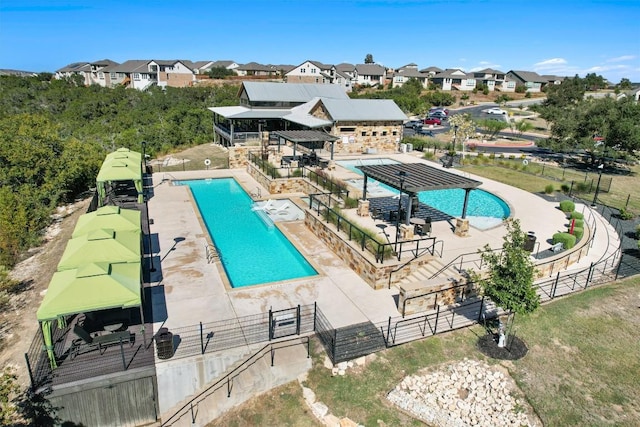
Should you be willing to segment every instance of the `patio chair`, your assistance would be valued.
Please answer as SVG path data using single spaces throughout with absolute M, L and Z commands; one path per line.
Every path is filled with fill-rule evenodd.
M 557 253 L 562 251 L 564 249 L 563 244 L 564 243 L 560 242 L 555 244 L 549 249 L 554 253 Z
M 116 332 L 103 335 L 93 336 L 82 327 L 77 322 L 72 331 L 80 338 L 73 341 L 70 356 L 72 358 L 80 354 L 97 349 L 98 349 L 102 355 L 104 349 L 111 345 L 119 344 L 120 342 L 133 344 L 133 336 L 128 330 Z

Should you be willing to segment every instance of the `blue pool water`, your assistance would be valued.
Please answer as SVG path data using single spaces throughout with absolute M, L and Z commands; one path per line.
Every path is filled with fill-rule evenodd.
M 501 220 L 510 216 L 510 209 L 506 202 L 493 194 L 483 190 L 475 189 L 470 192 L 467 210 L 467 217 L 484 217 L 500 219 Z M 439 190 L 427 191 L 418 193 L 418 197 L 419 201 L 451 216 L 456 217 L 461 216 L 464 203 L 464 197 L 465 191 L 462 189 L 448 189 L 446 190 Z M 383 164 L 395 164 L 400 163 L 390 159 L 364 159 L 362 160 L 339 161 L 338 164 L 348 169 L 361 175 L 364 174 L 355 166 Z M 396 195 L 399 191 L 383 184 L 378 184 L 382 187 L 394 192 Z M 484 228 L 480 222 L 475 222 L 480 228 Z M 497 224 L 492 222 L 488 224 L 489 227 Z
M 259 212 L 252 211 L 252 199 L 233 178 L 226 179 L 192 180 L 181 181 L 176 185 L 188 185 L 190 188 L 205 224 L 215 245 L 229 280 L 234 288 L 311 276 L 318 273 L 277 228 L 260 218 Z

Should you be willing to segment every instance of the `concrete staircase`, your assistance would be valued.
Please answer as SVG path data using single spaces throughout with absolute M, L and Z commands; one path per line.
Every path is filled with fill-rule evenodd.
M 431 277 L 439 271 L 444 268 L 444 265 L 439 258 L 433 258 L 430 262 L 420 267 L 404 278 L 400 281 L 399 285 L 401 285 L 413 282 L 418 282 L 430 280 Z M 446 279 L 459 281 L 464 280 L 457 270 L 454 266 L 449 266 L 448 268 L 440 272 L 437 278 L 442 279 Z M 408 266 L 404 268 L 410 268 Z

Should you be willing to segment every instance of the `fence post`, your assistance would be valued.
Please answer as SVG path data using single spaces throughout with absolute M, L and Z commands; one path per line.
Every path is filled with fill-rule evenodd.
M 437 334 L 437 329 L 439 317 L 440 306 L 438 304 L 436 312 L 436 319 L 435 321 L 433 335 Z
M 200 336 L 201 350 L 201 354 L 204 354 L 205 352 L 203 334 L 203 325 L 201 321 L 200 324 Z
M 272 328 L 273 322 L 273 313 L 271 308 L 270 307 L 268 314 L 268 325 L 269 331 L 268 338 L 270 342 L 273 338 L 273 326 Z
M 301 313 L 301 308 L 300 304 L 298 304 L 296 310 L 296 316 L 297 320 L 296 327 L 296 335 L 300 335 L 300 331 Z
M 560 275 L 560 271 L 558 271 L 556 275 L 556 278 L 553 285 L 551 295 L 551 299 L 555 298 L 555 294 L 557 289 L 557 285 L 559 280 Z
M 588 285 L 592 279 L 593 275 L 594 266 L 593 261 L 590 265 L 587 277 L 584 290 L 585 288 L 586 290 Z
M 30 380 L 31 384 L 31 390 L 34 391 L 35 391 L 35 383 L 33 374 L 32 369 L 28 355 L 28 353 L 24 353 L 24 355 L 27 367 Z
M 388 344 L 388 339 L 390 335 L 391 318 L 391 316 L 390 315 L 388 319 L 387 333 L 387 337 L 384 342 Z M 387 346 L 388 348 L 388 345 Z
M 314 301 L 314 308 L 313 325 L 313 331 L 316 332 L 317 332 L 317 303 L 318 302 Z
M 484 300 L 485 297 L 483 295 L 481 302 L 478 318 L 477 322 L 480 323 L 481 319 L 483 318 Z

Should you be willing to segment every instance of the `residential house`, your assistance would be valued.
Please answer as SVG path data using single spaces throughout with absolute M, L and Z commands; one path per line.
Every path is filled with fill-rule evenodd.
M 368 85 L 373 86 L 380 85 L 384 85 L 386 77 L 386 70 L 383 66 L 376 64 L 358 64 L 355 66 L 356 74 L 356 84 L 363 85 Z
M 633 99 L 636 103 L 640 101 L 640 87 L 635 87 L 633 89 L 619 93 L 616 97 L 616 100 L 620 100 L 624 98 L 629 98 Z
M 307 60 L 286 73 L 284 77 L 286 83 L 309 83 L 332 84 L 336 70 L 333 65 L 324 64 L 317 61 Z
M 418 71 L 418 67 L 416 63 L 411 63 L 397 69 L 393 73 L 392 83 L 392 87 L 400 87 L 410 79 L 412 78 L 418 80 L 423 88 L 427 88 L 429 81 L 429 74 Z
M 484 68 L 486 69 L 475 71 L 472 73 L 477 82 L 476 86 L 486 85 L 489 91 L 495 91 L 496 89 L 502 91 L 506 76 L 504 72 L 496 70 L 489 68 Z M 515 91 L 515 84 L 513 84 L 513 91 Z M 504 91 L 509 91 L 508 88 Z
M 507 73 L 506 77 L 510 80 L 514 80 L 517 85 L 521 85 L 525 86 L 527 92 L 541 92 L 542 87 L 547 83 L 547 80 L 542 77 L 535 72 L 511 70 Z
M 187 64 L 191 61 L 167 60 L 128 60 L 121 64 L 109 67 L 103 71 L 109 72 L 109 86 L 113 87 L 121 84 L 139 90 L 145 90 L 153 85 L 157 85 L 161 87 L 184 87 L 192 85 L 196 78 L 193 70 Z
M 542 78 L 547 82 L 543 85 L 559 85 L 564 81 L 565 77 L 553 75 L 543 75 L 539 76 Z
M 251 62 L 246 64 L 240 65 L 235 69 L 236 73 L 240 76 L 271 76 L 275 74 L 275 71 L 271 68 L 265 65 L 254 62 Z
M 434 76 L 429 80 L 442 90 L 448 91 L 452 90 L 471 91 L 476 87 L 476 80 L 474 77 L 473 73 L 466 73 L 462 70 L 458 69 L 446 69 Z
M 434 66 L 431 66 L 418 71 L 420 71 L 420 73 L 427 74 L 429 77 L 430 78 L 434 76 L 439 73 L 443 72 L 444 70 Z
M 296 67 L 295 65 L 285 64 L 277 64 L 273 65 L 269 64 L 268 67 L 272 69 L 278 77 L 282 77 L 284 79 L 285 75 Z
M 212 67 L 214 63 L 213 61 L 208 61 L 204 60 L 206 61 L 200 61 L 190 62 L 185 65 L 190 65 L 190 68 L 193 70 L 194 74 L 199 75 L 206 74 Z
M 70 64 L 56 71 L 54 77 L 58 79 L 66 78 L 74 76 L 81 76 L 85 85 L 90 86 L 88 85 L 97 84 L 103 86 L 107 86 L 107 81 L 105 77 L 104 70 L 107 67 L 117 65 L 117 63 L 108 59 L 104 59 L 93 62 L 79 62 Z

